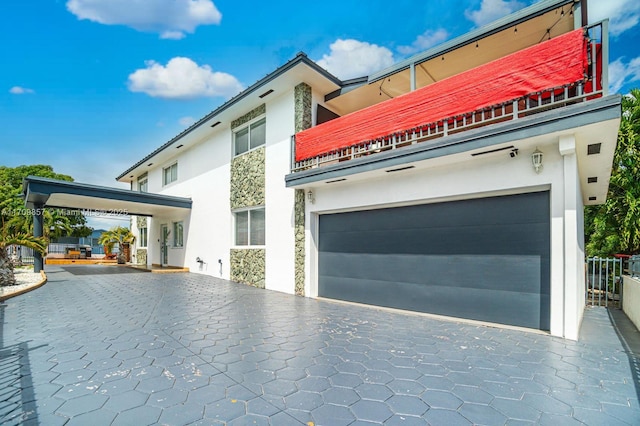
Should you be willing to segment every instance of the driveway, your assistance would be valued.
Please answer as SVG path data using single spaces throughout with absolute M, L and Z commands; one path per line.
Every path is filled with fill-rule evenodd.
M 387 425 L 548 424 L 640 424 L 637 359 L 627 345 L 621 344 L 611 323 L 609 312 L 603 308 L 587 309 L 584 328 L 589 336 L 584 341 L 573 342 L 534 333 L 485 327 L 285 295 L 196 274 L 131 274 L 75 275 L 60 268 L 47 268 L 49 283 L 35 291 L 6 301 L 0 308 L 0 423 L 58 425 L 228 424 L 233 425 Z

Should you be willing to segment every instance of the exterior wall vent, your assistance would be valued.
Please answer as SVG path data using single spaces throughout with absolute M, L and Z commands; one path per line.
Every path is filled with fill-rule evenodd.
M 396 172 L 411 169 L 416 167 L 413 165 L 410 166 L 407 166 L 399 168 L 388 170 L 386 170 L 387 173 Z
M 504 147 L 503 147 L 485 151 L 482 152 L 472 153 L 471 156 L 476 156 L 488 154 L 502 151 L 512 149 L 514 149 L 514 146 L 512 145 Z
M 259 98 L 263 98 L 267 96 L 272 93 L 273 93 L 274 90 L 273 89 L 269 89 L 269 90 L 265 92 L 260 95 L 259 94 Z
M 589 144 L 587 148 L 587 152 L 589 156 L 590 155 L 599 154 L 601 151 L 601 143 L 596 143 L 594 144 Z

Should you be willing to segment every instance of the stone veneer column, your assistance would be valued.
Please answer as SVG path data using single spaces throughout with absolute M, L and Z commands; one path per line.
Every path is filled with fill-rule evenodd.
M 238 209 L 265 205 L 265 160 L 266 150 L 264 146 L 233 158 L 231 162 L 230 185 L 230 203 L 231 209 Z M 266 265 L 266 249 L 235 248 L 230 250 L 230 276 L 231 280 L 261 288 L 265 288 Z M 232 121 L 231 126 L 232 132 L 236 128 L 248 122 L 257 117 L 266 113 L 266 105 L 263 104 L 248 113 Z
M 136 264 L 147 265 L 147 248 L 137 248 L 136 253 Z M 147 228 L 147 244 L 149 243 L 148 240 L 149 232 L 148 228 L 147 217 L 143 217 L 137 216 L 136 219 L 136 223 L 138 232 L 138 236 L 140 236 L 140 228 Z
M 295 193 L 294 218 L 295 248 L 295 294 L 304 296 L 305 292 L 305 205 L 305 190 L 296 188 Z M 294 92 L 295 132 L 297 133 L 312 126 L 312 91 L 310 86 L 305 83 L 300 83 L 295 87 Z

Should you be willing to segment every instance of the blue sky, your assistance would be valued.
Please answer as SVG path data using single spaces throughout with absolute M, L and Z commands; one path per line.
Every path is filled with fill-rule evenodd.
M 535 2 L 524 0 L 370 0 L 303 2 L 273 0 L 269 2 L 239 2 L 235 0 L 36 0 L 0 2 L 0 12 L 5 19 L 0 30 L 3 65 L 0 69 L 0 166 L 45 163 L 81 182 L 117 186 L 115 176 L 243 88 L 247 87 L 302 51 L 342 79 L 365 75 Z M 640 85 L 640 3 L 636 0 L 590 0 L 590 21 L 611 18 L 610 89 L 623 94 Z

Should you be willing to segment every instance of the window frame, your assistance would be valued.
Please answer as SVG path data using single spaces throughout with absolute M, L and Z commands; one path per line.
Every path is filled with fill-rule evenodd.
M 149 174 L 145 173 L 137 177 L 137 188 L 139 192 L 143 192 L 147 193 L 148 191 L 148 175 Z M 144 185 L 144 190 L 142 190 L 142 185 Z
M 184 248 L 184 221 L 176 221 L 172 223 L 172 230 L 173 234 L 172 245 L 173 248 Z M 178 232 L 177 226 L 180 226 L 180 232 Z
M 171 184 L 177 181 L 178 179 L 178 162 L 176 161 L 171 164 L 167 166 L 162 168 L 162 175 L 163 187 Z M 170 180 L 168 182 L 167 179 L 167 175 L 166 173 L 168 169 L 169 171 L 169 176 Z M 174 174 L 174 169 L 175 171 L 175 177 Z
M 232 211 L 233 223 L 233 243 L 235 247 L 242 248 L 262 248 L 266 246 L 266 210 L 264 205 L 258 206 L 246 208 L 236 209 Z M 252 244 L 252 211 L 262 211 L 264 217 L 263 222 L 264 227 L 263 234 L 263 241 L 259 244 Z M 238 224 L 237 215 L 240 213 L 247 213 L 246 244 L 238 244 Z
M 144 227 L 140 227 L 138 230 L 139 236 L 139 247 L 142 248 L 147 248 L 148 246 L 148 228 L 149 227 L 145 226 Z
M 233 134 L 232 153 L 234 158 L 248 153 L 252 151 L 260 148 L 266 145 L 266 115 L 264 114 L 242 125 L 237 127 L 232 130 Z M 264 139 L 261 144 L 254 147 L 252 147 L 251 139 L 252 131 L 252 127 L 259 125 L 261 122 L 264 126 Z M 248 130 L 247 137 L 247 148 L 244 152 L 237 153 L 236 144 L 237 134 L 246 130 Z

